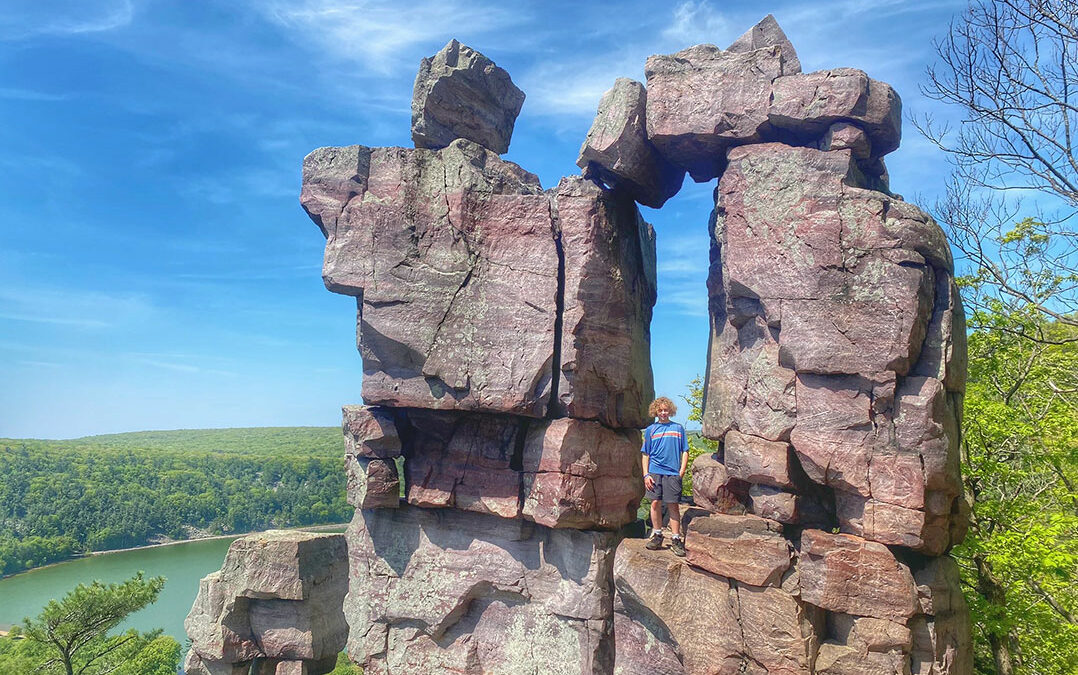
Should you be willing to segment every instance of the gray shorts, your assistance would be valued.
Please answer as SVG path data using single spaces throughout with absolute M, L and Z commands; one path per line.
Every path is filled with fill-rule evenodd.
M 654 480 L 654 488 L 646 491 L 645 498 L 651 501 L 661 501 L 668 504 L 678 503 L 682 494 L 682 477 L 675 475 L 663 475 L 651 473 L 651 475 Z

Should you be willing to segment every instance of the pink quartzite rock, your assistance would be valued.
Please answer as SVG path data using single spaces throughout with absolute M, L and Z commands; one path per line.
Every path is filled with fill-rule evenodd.
M 521 478 L 519 467 L 513 468 L 513 456 L 524 420 L 507 416 L 418 410 L 411 410 L 407 416 L 414 429 L 405 447 L 406 499 L 410 505 L 422 507 L 448 507 L 511 518 L 519 516 L 521 512 L 520 498 Z
M 730 475 L 748 483 L 767 485 L 778 487 L 792 487 L 793 483 L 790 477 L 789 443 L 769 441 L 730 430 L 725 436 L 724 449 L 724 463 Z
M 529 426 L 523 449 L 523 516 L 547 527 L 568 527 L 584 529 L 615 529 L 634 521 L 644 490 L 639 458 L 641 442 L 640 432 L 633 430 L 612 430 L 598 423 L 564 418 Z
M 793 74 L 774 80 L 769 115 L 770 124 L 806 137 L 822 137 L 830 125 L 839 122 L 854 122 L 867 133 L 876 156 L 884 155 L 898 148 L 901 135 L 901 100 L 889 85 L 869 78 L 863 71 L 850 68 L 839 68 L 804 74 Z
M 710 511 L 724 513 L 744 513 L 744 507 L 738 496 L 745 492 L 745 486 L 730 476 L 725 466 L 712 454 L 701 454 L 694 460 L 691 468 L 693 501 L 696 506 Z
M 537 178 L 473 143 L 457 140 L 441 151 L 388 148 L 370 150 L 369 171 L 364 191 L 348 200 L 328 237 L 323 275 L 329 290 L 359 296 L 359 349 L 364 361 L 363 398 L 369 404 L 447 409 L 480 409 L 538 416 L 544 413 L 550 393 L 556 311 L 558 254 L 553 238 L 549 199 L 543 194 Z M 333 183 L 316 169 L 326 151 L 315 151 L 306 161 L 316 166 L 304 175 L 319 175 L 323 185 Z M 325 223 L 327 210 L 324 193 L 318 205 Z
M 705 514 L 691 511 L 684 514 L 686 560 L 690 565 L 755 586 L 777 585 L 780 576 L 791 566 L 791 546 L 783 536 L 781 524 L 753 515 Z
M 348 455 L 346 459 L 347 487 L 346 492 L 348 503 L 357 508 L 395 508 L 399 506 L 400 483 L 396 463 L 392 460 L 358 458 Z
M 616 599 L 614 619 L 615 653 L 614 675 L 685 675 L 686 671 L 682 664 L 680 656 L 672 645 L 659 639 L 646 628 L 629 617 L 620 602 Z
M 763 485 L 752 485 L 749 490 L 749 497 L 751 505 L 751 513 L 766 519 L 788 524 L 797 523 L 800 519 L 800 498 L 795 494 L 783 491 L 781 489 Z
M 671 55 L 656 55 L 648 58 L 645 68 L 647 83 L 647 135 L 652 144 L 674 165 L 686 169 L 696 182 L 704 182 L 721 174 L 723 150 L 733 145 L 758 142 L 769 129 L 768 112 L 771 82 L 780 76 L 794 71 L 792 66 L 787 70 L 783 49 L 776 45 L 745 52 L 724 52 L 713 45 L 698 45 Z
M 199 594 L 184 624 L 192 643 L 184 669 L 193 675 L 215 675 L 238 667 L 249 668 L 253 658 L 263 658 L 276 661 L 301 661 L 306 673 L 317 675 L 331 671 L 348 633 L 342 606 L 347 584 L 347 557 L 344 536 L 288 531 L 270 531 L 237 539 L 231 546 L 220 571 L 210 574 L 201 581 Z
M 908 660 L 902 653 L 896 652 L 881 653 L 871 652 L 866 653 L 851 647 L 829 643 L 820 645 L 814 671 L 816 675 L 891 675 L 906 675 L 908 671 Z
M 499 154 L 508 150 L 516 118 L 526 96 L 513 84 L 509 74 L 480 53 L 453 39 L 433 57 L 423 59 L 415 81 L 412 105 L 412 137 L 416 147 L 435 149 L 446 147 L 457 138 L 471 140 Z
M 510 518 L 523 517 L 549 527 L 568 527 L 584 529 L 616 529 L 635 520 L 643 489 L 639 458 L 640 434 L 635 430 L 612 430 L 596 422 L 568 419 L 534 421 L 515 417 L 438 411 L 410 410 L 407 417 L 411 426 L 405 448 L 406 498 L 410 505 L 428 508 L 447 507 Z
M 394 418 L 390 409 L 367 406 L 347 405 L 342 408 L 346 456 L 387 459 L 401 456 L 401 445 Z
M 594 121 L 580 152 L 577 165 L 584 170 L 584 175 L 625 193 L 640 203 L 658 209 L 680 190 L 684 177 L 684 170 L 677 169 L 658 153 L 647 139 L 646 122 L 646 90 L 642 84 L 627 78 L 618 78 L 613 87 L 603 95 Z
M 778 333 L 779 363 L 802 373 L 873 375 L 887 370 L 903 376 L 917 359 L 932 310 L 934 271 L 921 251 L 947 246 L 936 223 L 922 222 L 919 229 L 887 218 L 892 199 L 884 194 L 851 187 L 846 182 L 857 180 L 857 170 L 848 151 L 829 152 L 774 144 L 738 147 L 728 152 L 729 166 L 720 182 L 717 227 L 722 266 L 712 272 L 722 280 L 708 282 L 714 296 L 720 286 L 732 321 L 747 321 L 746 314 L 753 313 Z
M 795 50 L 773 15 L 769 14 L 732 43 L 725 51 L 733 53 L 743 53 L 774 46 L 780 47 L 783 57 L 783 69 L 785 74 L 795 74 L 801 71 L 800 63 Z
M 348 653 L 368 673 L 460 672 L 465 673 L 510 672 L 518 664 L 543 664 L 544 673 L 607 673 L 613 666 L 611 567 L 617 535 L 566 529 L 551 530 L 519 519 L 511 520 L 452 510 L 426 510 L 406 506 L 395 510 L 357 511 L 347 533 L 351 583 L 344 605 L 350 628 Z
M 964 674 L 973 672 L 970 617 L 968 608 L 960 588 L 957 564 L 948 556 L 928 560 L 925 566 L 914 574 L 922 616 L 915 617 L 910 623 L 913 639 L 911 672 L 918 675 L 943 674 Z
M 843 122 L 839 122 L 831 125 L 820 142 L 820 149 L 827 151 L 842 150 L 846 149 L 850 150 L 854 158 L 860 160 L 869 158 L 871 154 L 871 143 L 863 130 L 855 125 Z
M 564 262 L 564 303 L 560 352 L 561 368 L 557 402 L 558 414 L 580 419 L 596 419 L 613 428 L 644 428 L 651 422 L 646 410 L 654 396 L 650 354 L 650 322 L 656 297 L 655 234 L 651 226 L 644 222 L 635 204 L 626 197 L 618 197 L 579 177 L 564 178 L 552 193 Z
M 302 170 L 302 190 L 300 200 L 305 210 L 328 239 L 337 232 L 337 221 L 344 207 L 352 197 L 365 193 L 370 167 L 371 148 L 358 145 L 344 147 L 325 147 L 314 150 L 304 160 Z
M 817 530 L 805 530 L 801 537 L 799 570 L 802 600 L 828 611 L 874 617 L 904 623 L 918 611 L 917 593 L 911 572 L 884 545 L 845 534 L 831 534 Z
M 619 545 L 614 566 L 615 586 L 626 615 L 655 641 L 664 643 L 681 656 L 685 673 L 693 675 L 712 673 L 733 674 L 743 672 L 808 673 L 815 648 L 818 613 L 800 603 L 791 593 L 797 590 L 774 587 L 761 588 L 744 585 L 693 568 L 663 551 L 646 551 L 643 540 L 626 539 Z M 626 663 L 633 655 L 618 653 L 619 665 L 626 673 L 646 672 L 646 664 Z

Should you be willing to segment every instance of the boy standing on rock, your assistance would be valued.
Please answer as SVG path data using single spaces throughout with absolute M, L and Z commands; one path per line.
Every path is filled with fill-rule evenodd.
M 653 529 L 652 536 L 645 548 L 658 551 L 662 544 L 662 503 L 666 504 L 669 514 L 669 524 L 672 534 L 671 550 L 676 556 L 685 557 L 685 550 L 680 528 L 680 511 L 679 502 L 682 492 L 682 479 L 687 469 L 688 459 L 688 446 L 686 434 L 682 425 L 671 421 L 670 417 L 676 413 L 676 406 L 668 397 L 659 397 L 649 405 L 649 414 L 658 420 L 645 430 L 642 451 L 642 465 L 647 499 L 651 500 L 650 512 Z

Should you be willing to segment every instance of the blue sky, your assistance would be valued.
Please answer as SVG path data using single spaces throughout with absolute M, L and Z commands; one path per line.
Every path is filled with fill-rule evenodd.
M 361 363 L 354 344 L 354 300 L 325 291 L 320 276 L 323 238 L 298 205 L 300 166 L 306 152 L 325 145 L 410 146 L 410 100 L 417 63 L 455 37 L 498 62 L 527 95 L 507 158 L 538 174 L 546 188 L 571 173 L 600 96 L 621 75 L 642 81 L 645 58 L 707 41 L 725 47 L 770 10 L 794 43 L 805 71 L 854 66 L 897 88 L 908 114 L 938 113 L 916 90 L 934 53 L 931 42 L 966 4 L 958 1 L 684 2 L 505 2 L 430 0 L 406 3 L 329 0 L 109 0 L 82 1 L 8 0 L 0 17 L 0 382 L 0 436 L 55 438 L 147 429 L 338 424 L 340 404 L 359 402 Z M 652 326 L 656 390 L 676 398 L 705 366 L 707 226 L 713 186 L 689 183 L 661 212 L 642 209 L 658 231 L 659 301 Z M 947 174 L 944 159 L 906 123 L 902 149 L 888 158 L 894 191 L 932 201 Z

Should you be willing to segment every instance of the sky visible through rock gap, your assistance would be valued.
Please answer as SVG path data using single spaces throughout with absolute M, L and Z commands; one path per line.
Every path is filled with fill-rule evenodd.
M 341 404 L 360 402 L 361 363 L 354 344 L 354 300 L 325 291 L 320 276 L 323 238 L 298 205 L 300 165 L 306 152 L 327 145 L 411 146 L 409 107 L 417 64 L 454 37 L 494 59 L 527 95 L 507 158 L 539 175 L 545 188 L 578 171 L 575 161 L 602 94 L 620 75 L 642 81 L 645 58 L 707 41 L 724 48 L 765 13 L 756 2 L 600 3 L 427 1 L 398 3 L 336 0 L 102 0 L 98 2 L 14 0 L 0 16 L 0 355 L 0 436 L 56 438 L 148 429 L 339 424 Z M 965 2 L 828 0 L 768 4 L 797 50 L 805 72 L 849 65 L 891 84 L 903 98 L 905 114 L 947 115 L 918 94 L 917 85 L 934 55 L 931 44 Z M 658 231 L 659 299 L 652 328 L 656 389 L 679 402 L 689 379 L 704 373 L 708 326 L 706 314 L 707 224 L 714 184 L 695 185 L 688 178 L 682 193 L 659 211 L 641 209 Z M 893 191 L 930 201 L 943 190 L 945 159 L 905 123 L 902 148 L 887 158 Z

